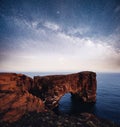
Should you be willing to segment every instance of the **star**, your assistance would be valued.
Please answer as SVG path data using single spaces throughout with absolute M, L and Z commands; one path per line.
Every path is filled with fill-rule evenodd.
M 60 11 L 55 12 L 58 14 L 60 14 Z

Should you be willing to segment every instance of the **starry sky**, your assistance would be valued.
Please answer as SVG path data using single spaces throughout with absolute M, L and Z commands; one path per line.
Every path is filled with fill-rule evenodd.
M 106 72 L 120 72 L 120 0 L 0 0 L 0 71 L 32 71 L 47 72 L 51 71 L 58 72 L 56 71 L 67 72 L 75 72 L 89 70 L 89 71 Z

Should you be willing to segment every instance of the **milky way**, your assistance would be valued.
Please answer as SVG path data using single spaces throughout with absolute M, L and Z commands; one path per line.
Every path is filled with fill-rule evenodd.
M 111 72 L 120 72 L 120 0 L 18 0 L 0 0 L 0 71 L 79 71 L 86 70 Z

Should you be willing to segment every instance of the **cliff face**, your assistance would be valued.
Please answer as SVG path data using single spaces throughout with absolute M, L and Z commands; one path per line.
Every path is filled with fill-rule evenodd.
M 19 119 L 26 113 L 35 111 L 36 112 L 43 112 L 46 110 L 45 106 L 50 108 L 51 109 L 55 108 L 57 106 L 60 99 L 64 94 L 70 92 L 74 98 L 82 99 L 85 102 L 95 102 L 96 100 L 96 74 L 93 72 L 82 72 L 80 73 L 65 75 L 44 76 L 38 76 L 34 77 L 34 81 L 33 79 L 22 74 L 8 73 L 0 73 L 0 119 L 4 121 L 11 122 L 17 121 Z
M 51 108 L 51 109 L 57 106 L 60 99 L 65 93 L 71 93 L 73 97 L 80 99 L 81 99 L 85 102 L 95 102 L 96 100 L 96 74 L 93 72 L 83 72 L 79 73 L 66 75 L 62 75 L 46 76 L 38 76 L 34 77 L 34 87 L 32 89 L 32 93 L 37 96 L 41 98 L 43 98 L 42 99 L 47 107 Z
M 34 111 L 39 112 L 44 111 L 44 105 L 40 98 L 38 98 L 29 93 L 29 91 L 32 87 L 33 83 L 33 80 L 30 78 L 26 76 L 21 74 L 9 73 L 0 73 L 0 111 L 1 119 L 4 121 L 13 122 L 19 119 L 26 113 L 30 111 Z
M 6 127 L 21 126 L 47 126 L 51 127 L 56 126 L 67 126 L 74 127 L 72 126 L 93 127 L 118 127 L 115 124 L 108 121 L 102 120 L 91 114 L 87 113 L 81 114 L 75 117 L 76 116 L 71 116 L 63 114 L 58 115 L 53 112 L 49 110 L 46 111 L 46 107 L 45 106 L 52 108 L 51 109 L 57 106 L 60 99 L 64 94 L 69 92 L 72 94 L 73 98 L 81 99 L 85 102 L 95 102 L 96 100 L 96 74 L 92 72 L 83 72 L 79 73 L 67 75 L 45 76 L 42 77 L 38 76 L 34 77 L 34 80 L 22 74 L 8 73 L 0 73 L 0 125 L 1 127 L 6 126 Z

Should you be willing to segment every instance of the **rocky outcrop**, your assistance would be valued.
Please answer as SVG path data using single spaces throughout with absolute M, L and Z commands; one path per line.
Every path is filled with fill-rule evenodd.
M 0 73 L 0 126 L 3 127 L 31 126 L 35 127 L 40 126 L 47 127 L 60 126 L 67 127 L 67 126 L 71 127 L 75 126 L 75 127 L 79 126 L 84 127 L 118 127 L 117 125 L 109 121 L 104 120 L 100 119 L 93 115 L 88 113 L 78 114 L 76 115 L 78 116 L 73 115 L 61 114 L 56 114 L 53 112 L 49 110 L 46 111 L 46 109 L 45 105 L 51 108 L 51 109 L 57 106 L 58 102 L 62 96 L 66 93 L 70 92 L 72 94 L 73 98 L 81 99 L 85 102 L 95 102 L 96 100 L 96 74 L 93 72 L 83 72 L 74 74 L 67 75 L 47 76 L 39 77 L 41 76 L 34 77 L 34 80 L 22 74 L 8 73 Z
M 29 77 L 26 76 L 22 74 L 8 73 L 0 73 L 0 116 L 2 121 L 13 122 L 21 118 L 25 113 L 33 111 L 40 112 L 45 110 L 44 107 L 44 105 L 40 98 L 38 98 L 29 93 L 29 90 L 32 89 L 33 85 L 33 80 Z
M 93 72 L 82 72 L 80 73 L 65 75 L 43 76 L 38 76 L 34 77 L 34 80 L 31 78 L 22 74 L 10 73 L 0 73 L 0 119 L 4 121 L 12 122 L 16 121 L 22 117 L 26 113 L 35 111 L 38 112 L 42 112 L 46 110 L 46 106 L 52 109 L 56 107 L 57 106 L 60 99 L 64 94 L 70 92 L 74 98 L 82 99 L 85 102 L 95 102 L 96 100 L 96 74 Z
M 43 76 L 35 76 L 34 79 L 34 85 L 31 91 L 33 94 L 41 98 L 44 102 L 47 107 L 51 108 L 51 109 L 56 107 L 57 106 L 60 99 L 65 93 L 71 93 L 74 98 L 76 98 L 80 99 L 85 102 L 95 102 L 96 100 L 96 74 L 93 72 L 83 72 L 79 73 L 66 75 L 61 75 Z

